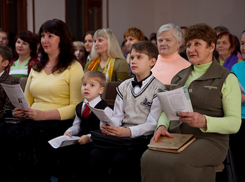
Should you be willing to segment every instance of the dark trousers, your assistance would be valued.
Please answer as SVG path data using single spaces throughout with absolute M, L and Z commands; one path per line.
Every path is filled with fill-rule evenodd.
M 245 156 L 243 148 L 243 145 L 245 137 L 245 119 L 242 119 L 242 123 L 239 131 L 235 134 L 231 134 L 230 137 L 230 151 L 232 159 L 231 168 L 234 172 L 235 178 L 236 179 L 231 181 L 237 182 L 235 181 L 241 182 L 245 181 L 244 168 L 241 166 L 244 166 L 245 160 Z M 229 178 L 231 178 L 230 176 Z
M 101 182 L 126 182 L 124 181 L 131 182 L 140 182 L 141 180 L 140 169 L 140 159 L 142 155 L 147 148 L 147 147 L 148 146 L 144 145 L 142 146 L 138 146 L 132 149 L 118 150 L 120 149 L 107 149 L 95 148 L 91 151 L 90 156 L 91 181 L 96 182 L 100 181 Z
M 55 152 L 56 162 L 57 160 L 56 166 L 53 167 L 53 175 L 58 177 L 59 181 L 60 182 L 66 182 L 81 181 L 85 182 L 90 180 L 90 178 L 89 157 L 90 151 L 92 150 L 92 146 L 91 143 L 90 143 L 83 145 L 77 144 L 64 147 L 60 148 L 58 148 Z
M 55 150 L 48 144 L 48 140 L 49 140 L 60 135 L 63 135 L 66 129 L 72 125 L 73 120 L 57 121 L 32 121 L 23 123 L 15 124 L 10 124 L 0 123 L 0 141 L 2 145 L 2 149 L 0 151 L 0 155 L 2 158 L 0 168 L 1 174 L 1 178 L 5 179 L 5 182 L 46 182 L 50 182 L 50 172 L 53 161 L 53 155 L 52 151 Z

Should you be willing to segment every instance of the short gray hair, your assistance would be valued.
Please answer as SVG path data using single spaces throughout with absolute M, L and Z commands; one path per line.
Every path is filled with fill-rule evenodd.
M 157 33 L 157 38 L 162 32 L 170 30 L 175 37 L 177 41 L 178 42 L 182 43 L 183 35 L 180 27 L 176 25 L 175 25 L 172 23 L 167 23 L 169 24 L 165 24 L 160 27 Z

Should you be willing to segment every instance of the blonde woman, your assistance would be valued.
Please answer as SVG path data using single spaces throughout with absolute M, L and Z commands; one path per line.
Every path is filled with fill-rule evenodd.
M 87 62 L 85 66 L 85 71 L 89 71 L 94 70 L 100 71 L 104 73 L 106 77 L 106 81 L 123 81 L 127 79 L 128 77 L 128 66 L 121 49 L 116 37 L 113 32 L 109 29 L 98 29 L 95 33 L 93 39 L 94 41 L 91 52 L 91 61 Z

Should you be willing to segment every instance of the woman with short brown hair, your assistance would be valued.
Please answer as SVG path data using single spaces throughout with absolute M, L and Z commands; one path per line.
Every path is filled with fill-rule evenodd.
M 192 65 L 187 68 L 182 70 L 174 76 L 171 82 L 171 90 L 185 85 L 188 89 L 194 112 L 178 112 L 179 120 L 173 121 L 169 121 L 163 112 L 158 121 L 158 125 L 154 135 L 151 141 L 157 141 L 161 135 L 171 137 L 171 133 L 193 134 L 197 139 L 179 154 L 148 150 L 143 154 L 141 162 L 142 182 L 154 182 L 159 181 L 178 182 L 182 181 L 187 182 L 215 182 L 215 171 L 213 166 L 221 164 L 226 158 L 229 146 L 229 134 L 235 133 L 239 130 L 241 123 L 241 96 L 238 81 L 235 75 L 220 65 L 213 56 L 213 52 L 215 48 L 216 38 L 216 33 L 211 27 L 205 24 L 198 24 L 190 27 L 187 32 L 186 36 L 187 54 L 189 60 Z
M 15 38 L 15 55 L 14 59 L 12 59 L 8 66 L 7 71 L 11 76 L 16 77 L 28 77 L 32 67 L 38 63 L 39 61 L 37 58 L 37 40 L 35 36 L 35 34 L 30 31 L 20 31 Z
M 230 70 L 231 70 L 233 65 L 239 62 L 240 62 L 244 61 L 240 59 L 237 57 L 237 52 L 236 47 L 237 47 L 239 42 L 237 41 L 236 37 L 228 32 L 223 32 L 219 34 L 218 37 L 216 48 L 219 54 L 219 60 L 221 65 L 226 68 Z

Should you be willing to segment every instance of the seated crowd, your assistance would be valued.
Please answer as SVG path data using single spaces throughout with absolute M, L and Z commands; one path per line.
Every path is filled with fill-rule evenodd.
M 229 153 L 232 157 L 233 169 L 236 173 L 236 177 L 240 182 L 245 180 L 241 166 L 245 160 L 240 145 L 244 136 L 245 104 L 245 30 L 241 35 L 240 40 L 225 27 L 221 26 L 213 28 L 206 24 L 197 24 L 186 27 L 180 27 L 171 23 L 162 25 L 156 33 L 152 33 L 148 40 L 141 29 L 134 27 L 127 28 L 123 35 L 124 41 L 121 47 L 115 35 L 111 29 L 105 28 L 87 32 L 82 40 L 73 40 L 67 24 L 57 18 L 43 22 L 37 35 L 29 31 L 19 32 L 15 38 L 15 50 L 9 48 L 8 33 L 0 28 L 0 83 L 14 85 L 19 83 L 21 77 L 27 78 L 24 94 L 31 108 L 15 107 L 0 84 L 0 138 L 3 148 L 0 152 L 2 164 L 0 170 L 5 181 L 28 182 L 42 182 L 57 181 L 61 182 L 96 181 L 107 182 L 111 181 L 154 182 L 160 181 L 181 182 L 213 182 L 217 181 L 214 167 L 225 162 Z M 179 120 L 169 120 L 161 106 L 157 93 L 161 90 L 166 91 L 174 89 L 187 86 L 194 112 L 178 112 Z M 172 137 L 172 133 L 193 134 L 197 139 L 182 152 L 178 154 L 149 150 L 147 146 L 151 141 L 158 141 L 160 136 Z M 114 106 L 110 107 L 101 97 L 104 91 L 107 82 L 118 82 Z M 77 144 L 54 149 L 47 141 L 63 135 L 70 137 L 79 136 Z M 104 145 L 97 145 L 94 139 L 95 133 L 109 140 L 126 141 L 125 137 L 135 144 L 116 147 L 108 142 L 108 146 Z M 113 123 L 102 121 L 91 111 L 90 107 L 104 110 Z M 16 124 L 6 122 L 6 118 L 11 118 L 20 121 Z

